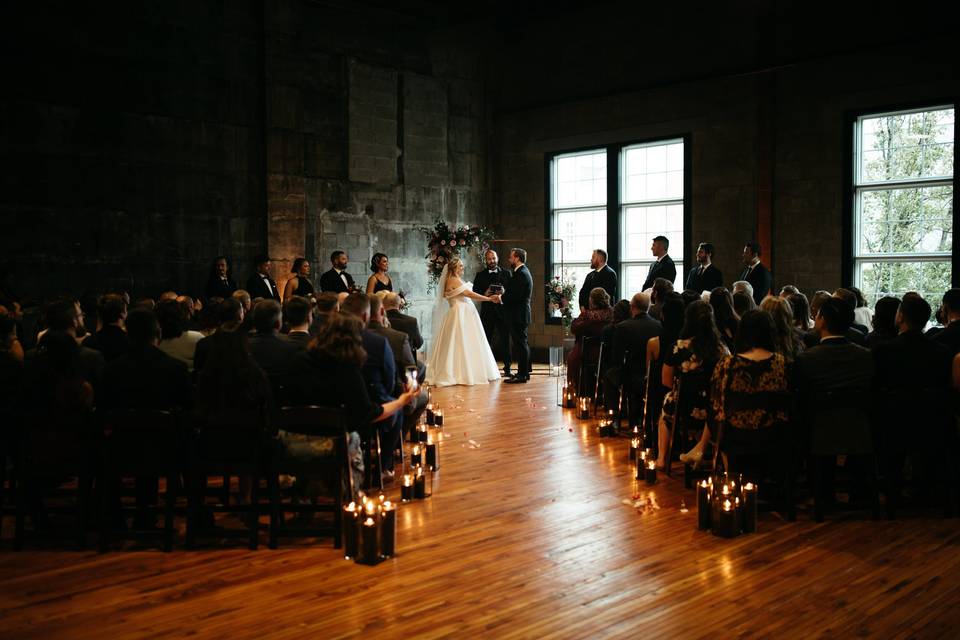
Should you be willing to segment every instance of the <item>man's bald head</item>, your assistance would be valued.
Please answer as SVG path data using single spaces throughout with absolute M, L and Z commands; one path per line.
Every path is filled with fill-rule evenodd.
M 382 306 L 385 311 L 399 309 L 400 305 L 400 300 L 399 295 L 393 292 L 385 292 L 385 294 L 382 298 Z
M 636 316 L 649 311 L 650 303 L 650 295 L 641 292 L 634 295 L 631 300 L 631 309 L 632 315 Z

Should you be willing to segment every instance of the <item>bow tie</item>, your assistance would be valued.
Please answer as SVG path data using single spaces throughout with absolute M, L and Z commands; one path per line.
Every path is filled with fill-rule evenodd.
M 497 270 L 488 270 L 488 273 L 493 274 L 497 273 Z

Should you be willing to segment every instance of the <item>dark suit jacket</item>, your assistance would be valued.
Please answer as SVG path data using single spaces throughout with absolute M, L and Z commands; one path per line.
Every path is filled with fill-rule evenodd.
M 313 337 L 310 333 L 297 331 L 298 332 L 292 332 L 280 337 L 283 339 L 295 345 L 300 349 L 306 349 Z
M 598 271 L 594 270 L 587 274 L 579 294 L 578 300 L 580 309 L 589 309 L 589 295 L 591 290 L 598 287 L 604 289 L 609 295 L 611 299 L 611 305 L 615 304 L 618 300 L 617 295 L 618 281 L 616 272 L 608 265 L 604 265 L 604 267 Z
M 405 314 L 396 309 L 392 309 L 385 312 L 392 328 L 405 333 L 409 337 L 411 349 L 415 351 L 422 348 L 424 341 L 420 333 L 418 326 L 418 322 L 416 318 Z
M 951 374 L 952 356 L 945 346 L 927 338 L 919 331 L 908 331 L 898 335 L 894 340 L 877 345 L 874 351 L 877 373 L 877 384 L 880 389 L 905 389 L 946 388 L 950 381 Z
M 851 343 L 847 338 L 831 338 L 799 354 L 795 364 L 795 372 L 796 386 L 805 392 L 821 392 L 845 389 L 866 391 L 872 387 L 875 375 L 875 368 L 873 356 L 869 350 Z
M 529 270 L 525 264 L 517 268 L 513 273 L 509 281 L 505 286 L 505 291 L 501 299 L 504 306 L 504 319 L 508 322 L 526 325 L 530 324 L 532 316 L 531 311 L 531 301 L 533 286 L 533 281 Z
M 711 291 L 715 288 L 723 286 L 723 280 L 721 271 L 715 265 L 711 264 L 706 268 L 702 274 L 698 273 L 700 269 L 699 265 L 691 270 L 688 275 L 685 285 L 685 289 L 689 289 L 701 293 L 704 291 Z
M 232 293 L 237 289 L 236 283 L 232 278 L 228 278 L 225 283 L 220 277 L 215 277 L 208 280 L 205 290 L 205 295 L 206 299 L 217 297 L 225 299 L 231 297 Z
M 344 285 L 343 280 L 340 276 L 334 269 L 330 269 L 322 274 L 319 284 L 321 292 L 331 292 L 335 293 L 346 292 L 355 287 L 354 281 L 351 275 L 347 271 L 342 272 L 350 286 Z
M 108 409 L 146 409 L 169 410 L 175 408 L 186 408 L 190 406 L 192 393 L 189 372 L 186 364 L 167 355 L 154 346 L 143 349 L 132 349 L 126 354 L 107 364 L 103 373 L 102 391 L 97 407 Z
M 742 271 L 738 280 L 744 280 L 750 283 L 753 289 L 753 296 L 755 301 L 758 306 L 770 291 L 772 286 L 772 276 L 770 272 L 762 263 L 759 263 L 751 270 L 747 267 Z
M 290 374 L 293 361 L 300 352 L 302 348 L 295 343 L 278 334 L 272 333 L 253 333 L 249 339 L 250 352 L 256 362 L 272 382 L 285 381 L 286 377 Z
M 268 277 L 273 293 L 269 290 L 260 274 L 255 272 L 250 277 L 247 282 L 246 290 L 250 295 L 252 299 L 259 298 L 272 299 L 280 301 L 280 294 L 275 281 L 272 277 Z
M 388 340 L 394 356 L 395 366 L 395 373 L 398 385 L 405 381 L 406 367 L 416 367 L 417 363 L 414 358 L 408 336 L 403 332 L 384 326 L 377 322 L 371 321 L 368 325 L 368 330 L 384 337 Z
M 345 408 L 348 430 L 357 432 L 364 436 L 371 434 L 375 428 L 370 423 L 383 413 L 383 409 L 380 403 L 370 398 L 367 385 L 359 367 L 342 363 L 308 351 L 299 353 L 292 366 L 293 374 L 286 389 L 286 398 L 293 405 L 313 405 Z
M 388 340 L 384 337 L 365 328 L 362 332 L 363 346 L 367 354 L 367 359 L 361 370 L 364 379 L 370 392 L 371 401 L 382 403 L 394 400 L 393 391 L 395 387 L 396 375 L 395 359 Z
M 497 267 L 496 273 L 490 273 L 486 268 L 476 273 L 473 284 L 473 291 L 478 294 L 485 295 L 490 285 L 495 284 L 503 285 L 504 289 L 511 278 L 511 271 Z M 504 314 L 503 305 L 499 305 L 491 302 L 482 302 L 480 306 L 480 316 L 482 320 L 493 319 L 504 319 Z
M 105 361 L 110 362 L 125 354 L 129 348 L 129 341 L 126 332 L 121 328 L 114 325 L 109 325 L 104 327 L 99 331 L 87 337 L 83 342 L 83 346 L 98 351 L 102 353 Z
M 676 269 L 673 259 L 668 255 L 664 255 L 662 259 L 652 264 L 648 272 L 647 277 L 640 290 L 645 290 L 651 288 L 656 278 L 663 278 L 669 280 L 672 284 L 676 278 Z
M 643 374 L 645 365 L 647 343 L 650 338 L 660 336 L 662 331 L 661 323 L 644 312 L 640 315 L 621 322 L 614 326 L 613 333 L 613 366 L 619 367 L 623 361 L 625 351 L 630 351 L 630 367 L 633 372 Z
M 953 356 L 960 352 L 960 321 L 954 321 L 937 333 L 932 339 L 936 342 L 946 347 L 949 353 Z

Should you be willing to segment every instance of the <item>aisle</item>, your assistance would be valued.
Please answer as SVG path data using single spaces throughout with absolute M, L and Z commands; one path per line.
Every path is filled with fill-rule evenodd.
M 598 439 L 589 427 L 554 406 L 554 379 L 536 376 L 530 384 L 443 389 L 434 394 L 445 410 L 446 434 L 434 498 L 399 508 L 398 556 L 372 569 L 344 561 L 327 540 L 283 546 L 279 550 L 209 549 L 201 551 L 84 553 L 34 550 L 0 553 L 0 638 L 181 637 L 188 634 L 237 638 L 428 637 L 588 637 L 654 635 L 659 637 L 861 635 L 886 637 L 918 630 L 929 636 L 953 634 L 960 614 L 952 604 L 960 600 L 960 529 L 955 521 L 913 519 L 892 523 L 865 520 L 785 523 L 763 515 L 760 534 L 725 541 L 696 531 L 693 497 L 677 479 L 638 489 L 653 504 L 639 510 L 622 503 L 637 491 L 627 459 L 626 439 Z M 682 498 L 692 508 L 681 513 Z

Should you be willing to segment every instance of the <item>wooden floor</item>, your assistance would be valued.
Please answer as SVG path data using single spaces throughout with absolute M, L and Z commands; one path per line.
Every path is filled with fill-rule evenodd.
M 652 490 L 632 479 L 625 439 L 600 441 L 587 426 L 554 406 L 554 379 L 536 376 L 530 384 L 446 389 L 434 394 L 446 409 L 446 434 L 435 496 L 399 508 L 398 557 L 371 568 L 344 561 L 328 540 L 283 546 L 278 551 L 217 548 L 199 551 L 116 551 L 109 553 L 33 550 L 0 552 L 0 637 L 9 638 L 227 637 L 232 638 L 452 637 L 541 638 L 654 637 L 658 638 L 731 637 L 957 637 L 960 615 L 960 521 L 914 517 L 895 522 L 874 522 L 861 516 L 814 524 L 803 513 L 795 524 L 762 513 L 759 533 L 727 541 L 695 530 L 695 499 L 678 480 L 661 480 Z M 652 501 L 640 510 L 623 503 L 637 494 Z M 8 519 L 3 535 L 13 534 Z

